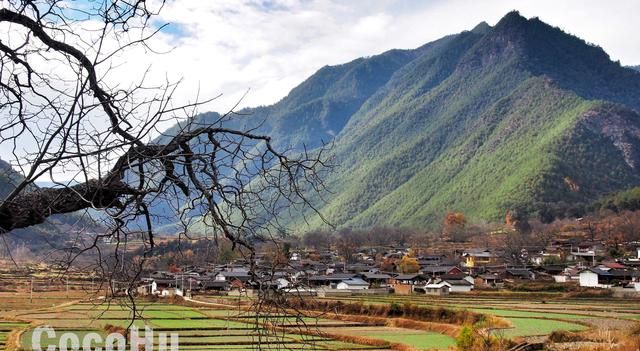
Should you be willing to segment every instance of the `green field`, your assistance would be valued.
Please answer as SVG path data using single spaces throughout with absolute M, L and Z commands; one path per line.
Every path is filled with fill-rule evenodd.
M 256 316 L 253 311 L 236 306 L 239 299 L 215 299 L 215 304 L 226 301 L 228 305 L 227 309 L 220 305 L 210 306 L 203 303 L 190 306 L 145 302 L 141 301 L 136 304 L 136 319 L 134 324 L 143 331 L 145 325 L 153 328 L 154 332 L 179 333 L 180 347 L 186 350 L 252 350 L 258 342 L 264 349 L 285 349 L 298 350 L 313 349 L 334 351 L 390 349 L 396 343 L 420 350 L 442 350 L 455 348 L 455 337 L 431 331 L 394 327 L 335 319 L 330 313 L 319 318 L 307 316 L 296 317 L 280 313 Z M 591 328 L 595 331 L 603 321 L 615 321 L 619 325 L 625 321 L 631 324 L 640 314 L 635 301 L 615 300 L 562 299 L 553 295 L 546 295 L 545 300 L 526 299 L 521 296 L 493 296 L 488 294 L 477 296 L 453 296 L 446 297 L 418 296 L 383 296 L 349 297 L 336 299 L 346 303 L 361 302 L 365 304 L 387 305 L 391 303 L 458 310 L 463 309 L 493 316 L 504 321 L 505 327 L 491 330 L 494 334 L 513 339 L 547 335 L 555 331 L 585 331 Z M 20 339 L 22 351 L 30 349 L 33 325 L 50 324 L 58 330 L 64 329 L 75 333 L 81 338 L 88 333 L 97 332 L 104 337 L 108 332 L 107 328 L 129 327 L 133 315 L 129 306 L 115 302 L 111 304 L 75 303 L 58 307 L 44 307 L 40 304 L 33 311 L 25 310 L 14 313 L 15 320 L 0 322 L 0 344 L 4 344 L 10 331 L 18 329 L 26 329 Z M 274 334 L 272 330 L 266 330 L 263 323 L 284 328 Z M 42 343 L 45 348 L 50 343 L 58 346 L 58 337 L 51 340 L 44 338 Z M 154 337 L 154 344 L 158 344 L 157 333 Z M 374 344 L 365 340 L 375 340 Z
M 624 324 L 623 320 L 633 320 L 638 315 L 629 312 L 637 307 L 637 302 L 611 299 L 607 301 L 601 300 L 575 299 L 571 300 L 563 299 L 550 293 L 544 302 L 517 297 L 485 296 L 462 296 L 436 297 L 420 295 L 408 296 L 374 296 L 339 298 L 345 302 L 361 302 L 367 304 L 388 304 L 393 303 L 402 304 L 409 303 L 419 306 L 438 308 L 464 309 L 487 315 L 492 315 L 506 320 L 513 327 L 499 329 L 495 332 L 509 338 L 514 338 L 547 335 L 555 331 L 582 331 L 588 329 L 590 324 L 597 326 L 600 322 L 614 321 L 617 325 Z M 630 327 L 634 324 L 630 321 L 626 326 Z
M 587 327 L 578 324 L 561 321 L 536 319 L 532 318 L 507 318 L 513 326 L 513 329 L 508 329 L 504 331 L 504 337 L 527 336 L 547 335 L 555 331 L 561 330 L 572 331 L 579 331 L 587 329 Z

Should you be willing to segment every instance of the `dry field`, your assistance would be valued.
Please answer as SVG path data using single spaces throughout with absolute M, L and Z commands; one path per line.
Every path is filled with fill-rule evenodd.
M 195 297 L 201 302 L 192 302 L 188 306 L 172 304 L 162 300 L 155 302 L 137 301 L 135 317 L 130 308 L 115 301 L 107 303 L 101 300 L 88 302 L 86 293 L 78 291 L 60 291 L 34 293 L 33 300 L 28 292 L 0 292 L 0 349 L 30 350 L 33 327 L 40 325 L 49 325 L 59 330 L 72 331 L 81 338 L 88 333 L 96 332 L 104 337 L 110 332 L 134 325 L 142 329 L 146 326 L 153 328 L 154 332 L 179 333 L 180 348 L 186 350 L 207 350 L 246 351 L 255 349 L 258 342 L 263 349 L 311 349 L 340 351 L 355 350 L 435 350 L 454 349 L 460 325 L 450 325 L 451 328 L 439 328 L 437 323 L 413 322 L 401 317 L 387 319 L 329 314 L 316 317 L 310 312 L 305 318 L 286 315 L 257 316 L 246 310 L 249 299 L 210 297 Z M 551 294 L 543 299 L 527 299 L 520 296 L 481 295 L 439 297 L 425 296 L 375 296 L 340 298 L 340 302 L 382 306 L 401 305 L 422 306 L 428 308 L 455 310 L 467 310 L 483 314 L 503 322 L 500 327 L 492 330 L 493 335 L 519 341 L 538 341 L 555 332 L 564 331 L 591 336 L 598 343 L 615 341 L 612 333 L 623 333 L 640 323 L 640 304 L 636 301 L 609 299 L 566 299 Z M 43 350 L 49 344 L 58 345 L 59 340 L 43 338 Z M 153 339 L 158 342 L 157 333 Z

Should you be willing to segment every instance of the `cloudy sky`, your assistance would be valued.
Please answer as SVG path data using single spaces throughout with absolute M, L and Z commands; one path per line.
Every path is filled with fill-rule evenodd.
M 221 111 L 228 109 L 250 88 L 241 106 L 251 106 L 273 103 L 285 96 L 287 92 L 324 65 L 340 64 L 362 56 L 374 55 L 393 48 L 414 48 L 445 35 L 469 29 L 484 20 L 493 25 L 507 12 L 515 9 L 527 17 L 538 16 L 544 21 L 603 47 L 614 60 L 619 60 L 626 65 L 640 64 L 640 41 L 636 36 L 640 31 L 640 0 L 607 1 L 597 0 L 526 0 L 512 1 L 490 0 L 348 0 L 245 0 L 170 0 L 157 22 L 170 24 L 162 35 L 155 38 L 152 46 L 166 54 L 156 55 L 145 52 L 127 56 L 127 64 L 120 70 L 123 78 L 150 65 L 153 73 L 161 73 L 172 79 L 183 79 L 180 99 L 190 100 L 198 90 L 200 97 L 224 96 L 206 109 Z
M 147 43 L 149 47 L 133 46 L 110 58 L 103 67 L 110 67 L 104 81 L 111 88 L 127 88 L 139 82 L 142 77 L 146 77 L 146 86 L 156 87 L 169 82 L 182 82 L 172 100 L 173 107 L 222 95 L 219 99 L 188 113 L 212 111 L 226 112 L 240 101 L 239 108 L 275 103 L 301 82 L 323 66 L 341 64 L 363 56 L 370 56 L 395 48 L 415 48 L 446 35 L 468 30 L 484 20 L 492 26 L 509 11 L 517 10 L 526 17 L 539 17 L 546 22 L 603 47 L 614 60 L 619 60 L 625 65 L 640 65 L 640 0 L 421 0 L 168 0 L 152 26 L 168 25 Z M 31 140 L 27 138 L 0 144 L 0 157 L 8 161 L 13 154 L 12 164 L 29 163 L 23 156 L 38 150 L 39 136 L 35 134 Z M 89 37 L 101 32 L 89 30 L 97 23 L 83 20 L 73 24 L 87 30 L 78 32 L 82 42 L 89 43 L 83 49 L 90 53 L 96 40 L 86 40 L 85 34 Z M 63 64 L 46 68 L 61 78 L 71 68 Z M 99 131 L 104 130 L 108 124 L 104 117 L 90 120 L 92 127 Z M 63 2 L 76 9 L 96 3 L 89 0 Z M 10 45 L 14 29 L 6 30 L 5 26 L 0 34 Z M 176 120 L 167 120 L 158 126 L 160 130 L 169 127 Z M 104 42 L 105 47 L 118 45 L 112 38 Z M 69 171 L 61 171 L 63 177 L 74 178 Z M 74 81 L 75 73 L 71 70 L 67 79 Z M 147 0 L 154 6 L 161 0 Z M 36 125 L 43 130 L 52 130 L 46 126 Z M 64 84 L 62 78 L 55 83 Z

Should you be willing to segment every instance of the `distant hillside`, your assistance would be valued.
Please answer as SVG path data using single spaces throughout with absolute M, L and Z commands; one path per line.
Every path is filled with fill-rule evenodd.
M 516 208 L 533 213 L 549 209 L 560 212 L 595 201 L 604 195 L 640 185 L 640 73 L 612 61 L 604 51 L 535 18 L 527 19 L 512 11 L 492 27 L 483 23 L 468 31 L 445 37 L 413 50 L 394 50 L 336 66 L 326 66 L 307 79 L 276 104 L 243 110 L 224 125 L 270 135 L 278 148 L 315 148 L 333 139 L 332 157 L 337 169 L 325 179 L 331 193 L 324 196 L 326 202 L 314 198 L 316 205 L 331 222 L 339 226 L 366 227 L 376 225 L 396 225 L 426 228 L 438 225 L 447 211 L 462 211 L 472 220 L 502 221 L 508 210 Z M 306 212 L 306 223 L 301 212 L 280 220 L 297 232 L 324 225 L 314 213 Z M 221 115 L 213 112 L 200 115 L 189 122 L 194 126 L 216 122 Z M 175 213 L 160 202 L 153 206 L 154 212 L 170 217 Z M 165 218 L 159 223 L 167 231 L 173 231 L 171 218 Z M 175 133 L 183 124 L 169 129 L 159 142 Z
M 638 66 L 628 66 L 628 68 L 635 70 L 640 72 L 640 65 L 636 65 Z
M 8 163 L 0 159 L 0 199 L 2 199 L 8 195 L 23 178 L 20 174 L 13 169 Z
M 38 225 L 27 228 L 14 230 L 5 235 L 4 246 L 0 248 L 0 252 L 4 252 L 19 247 L 27 248 L 27 250 L 21 250 L 22 254 L 26 254 L 28 250 L 33 255 L 31 258 L 35 258 L 44 259 L 42 255 L 55 249 L 69 248 L 68 241 L 79 239 L 69 233 L 92 231 L 96 231 L 100 230 L 100 226 L 85 215 L 79 214 L 56 215 L 48 218 L 46 222 Z M 6 197 L 24 177 L 4 161 L 0 160 L 0 201 Z M 36 185 L 28 187 L 28 191 L 36 189 Z
M 332 192 L 325 202 L 317 202 L 320 209 L 332 223 L 342 226 L 364 227 L 383 224 L 428 227 L 440 222 L 444 213 L 451 210 L 463 211 L 472 219 L 501 221 L 508 210 L 516 207 L 533 213 L 548 207 L 560 212 L 577 204 L 590 203 L 603 195 L 640 184 L 640 74 L 620 66 L 601 49 L 534 18 L 529 20 L 512 11 L 493 28 L 483 22 L 472 30 L 445 37 L 414 50 L 393 50 L 374 57 L 359 59 L 344 65 L 322 68 L 275 105 L 241 111 L 247 116 L 233 123 L 235 127 L 263 124 L 259 131 L 272 135 L 279 144 L 301 148 L 302 144 L 316 146 L 336 135 L 332 152 L 339 167 L 326 181 Z M 286 220 L 298 231 L 309 228 L 297 213 Z M 324 225 L 313 213 L 307 213 L 312 228 Z M 206 114 L 196 118 L 203 123 L 218 114 Z

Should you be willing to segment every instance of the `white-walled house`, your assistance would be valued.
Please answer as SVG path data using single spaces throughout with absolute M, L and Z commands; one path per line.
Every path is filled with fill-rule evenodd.
M 157 283 L 153 280 L 149 280 L 151 281 L 143 281 L 142 283 L 137 289 L 138 294 L 145 296 L 150 295 L 156 295 L 160 293 L 158 289 Z
M 447 279 L 443 281 L 445 284 L 449 286 L 449 292 L 456 293 L 464 293 L 469 292 L 474 288 L 474 284 L 470 283 L 468 280 L 464 279 Z
M 451 285 L 446 282 L 442 281 L 441 281 L 437 283 L 431 282 L 427 284 L 423 287 L 424 293 L 428 295 L 436 295 L 440 296 L 449 294 L 451 287 Z
M 160 290 L 159 296 L 164 297 L 179 296 L 183 296 L 183 293 L 182 289 L 178 288 L 164 288 Z
M 583 270 L 579 275 L 579 280 L 580 286 L 585 287 L 598 287 L 598 274 L 590 270 Z
M 579 283 L 581 287 L 605 288 L 609 288 L 612 286 L 608 284 L 602 284 L 601 277 L 611 274 L 607 272 L 596 268 L 586 269 L 581 271 L 579 275 Z
M 283 289 L 288 287 L 292 284 L 286 279 L 284 278 L 277 278 L 276 280 L 276 284 L 278 289 Z
M 553 275 L 553 278 L 556 283 L 565 283 L 569 280 L 569 276 L 567 274 L 563 273 L 561 274 Z
M 350 278 L 352 279 L 347 279 L 343 280 L 337 284 L 336 289 L 345 290 L 361 290 L 368 289 L 369 287 L 369 283 L 359 278 Z

